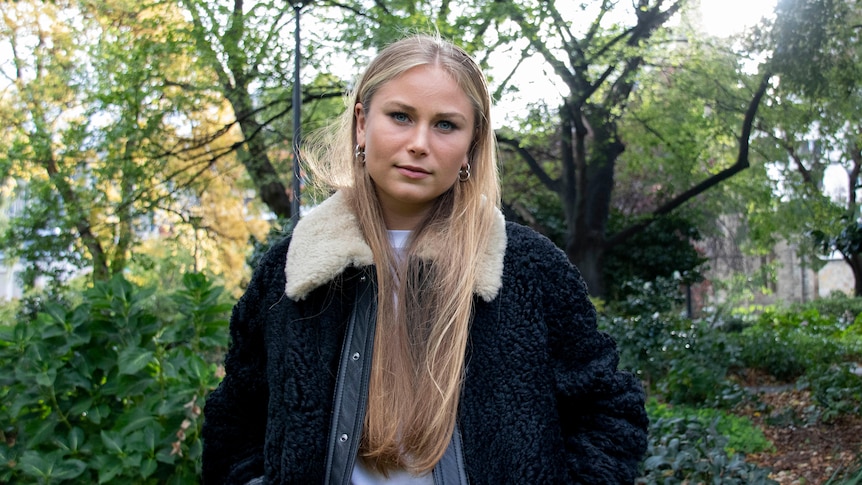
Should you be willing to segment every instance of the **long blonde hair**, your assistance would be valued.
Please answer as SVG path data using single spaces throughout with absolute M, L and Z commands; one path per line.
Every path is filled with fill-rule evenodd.
M 495 139 L 490 122 L 491 99 L 483 73 L 465 51 L 437 37 L 420 35 L 406 38 L 388 46 L 370 63 L 349 98 L 347 109 L 325 139 L 317 138 L 317 144 L 306 148 L 303 156 L 317 181 L 345 193 L 375 258 L 378 287 L 377 323 L 366 416 L 360 455 L 369 465 L 381 471 L 405 469 L 418 474 L 430 471 L 443 455 L 453 434 L 464 373 L 465 353 L 473 307 L 473 290 L 477 275 L 477 262 L 495 221 L 500 202 Z M 468 155 L 472 173 L 467 181 L 459 182 L 438 198 L 430 214 L 412 235 L 404 257 L 396 259 L 391 248 L 373 181 L 353 152 L 356 141 L 356 119 L 353 107 L 359 102 L 367 111 L 378 89 L 412 67 L 431 64 L 448 72 L 472 102 L 475 116 L 474 135 Z

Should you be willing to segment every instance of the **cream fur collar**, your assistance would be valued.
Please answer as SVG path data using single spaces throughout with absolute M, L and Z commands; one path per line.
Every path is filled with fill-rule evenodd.
M 286 295 L 292 299 L 301 301 L 314 289 L 330 281 L 350 266 L 361 267 L 373 265 L 372 249 L 365 242 L 354 214 L 347 206 L 344 195 L 337 191 L 333 196 L 316 207 L 297 223 L 288 251 L 286 266 Z M 474 292 L 487 302 L 495 298 L 502 284 L 503 260 L 506 247 L 505 220 L 499 212 L 490 238 L 479 261 L 479 270 Z

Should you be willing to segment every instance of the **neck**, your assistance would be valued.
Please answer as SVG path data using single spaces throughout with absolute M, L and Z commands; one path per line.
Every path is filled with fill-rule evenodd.
M 413 231 L 419 228 L 420 224 L 424 221 L 428 214 L 428 210 L 420 211 L 396 211 L 383 209 L 383 214 L 384 222 L 387 230 L 404 230 Z

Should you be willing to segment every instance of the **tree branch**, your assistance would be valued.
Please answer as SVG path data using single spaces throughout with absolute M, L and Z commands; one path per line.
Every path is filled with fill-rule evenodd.
M 498 131 L 497 137 L 498 142 L 512 147 L 527 163 L 531 170 L 543 184 L 549 189 L 557 193 L 560 191 L 560 184 L 559 180 L 552 179 L 528 150 L 521 145 L 519 140 L 501 135 Z
M 645 219 L 622 230 L 615 234 L 607 240 L 607 247 L 611 247 L 619 244 L 648 226 L 658 218 L 671 212 L 689 200 L 724 181 L 739 172 L 749 167 L 749 159 L 750 139 L 754 121 L 758 108 L 765 93 L 769 86 L 769 81 L 772 73 L 765 73 L 762 78 L 760 84 L 748 106 L 743 121 L 737 160 L 733 165 L 710 177 L 679 195 L 667 203 L 658 208 Z

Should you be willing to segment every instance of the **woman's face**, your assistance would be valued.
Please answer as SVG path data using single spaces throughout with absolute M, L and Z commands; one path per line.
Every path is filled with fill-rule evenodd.
M 459 170 L 467 165 L 469 149 L 472 141 L 475 123 L 473 106 L 467 96 L 450 75 L 437 66 L 423 65 L 412 68 L 381 86 L 375 94 L 367 113 L 360 102 L 355 105 L 357 143 L 365 148 L 365 168 L 374 182 L 388 229 L 415 229 L 431 208 L 435 199 L 448 190 L 457 182 Z

